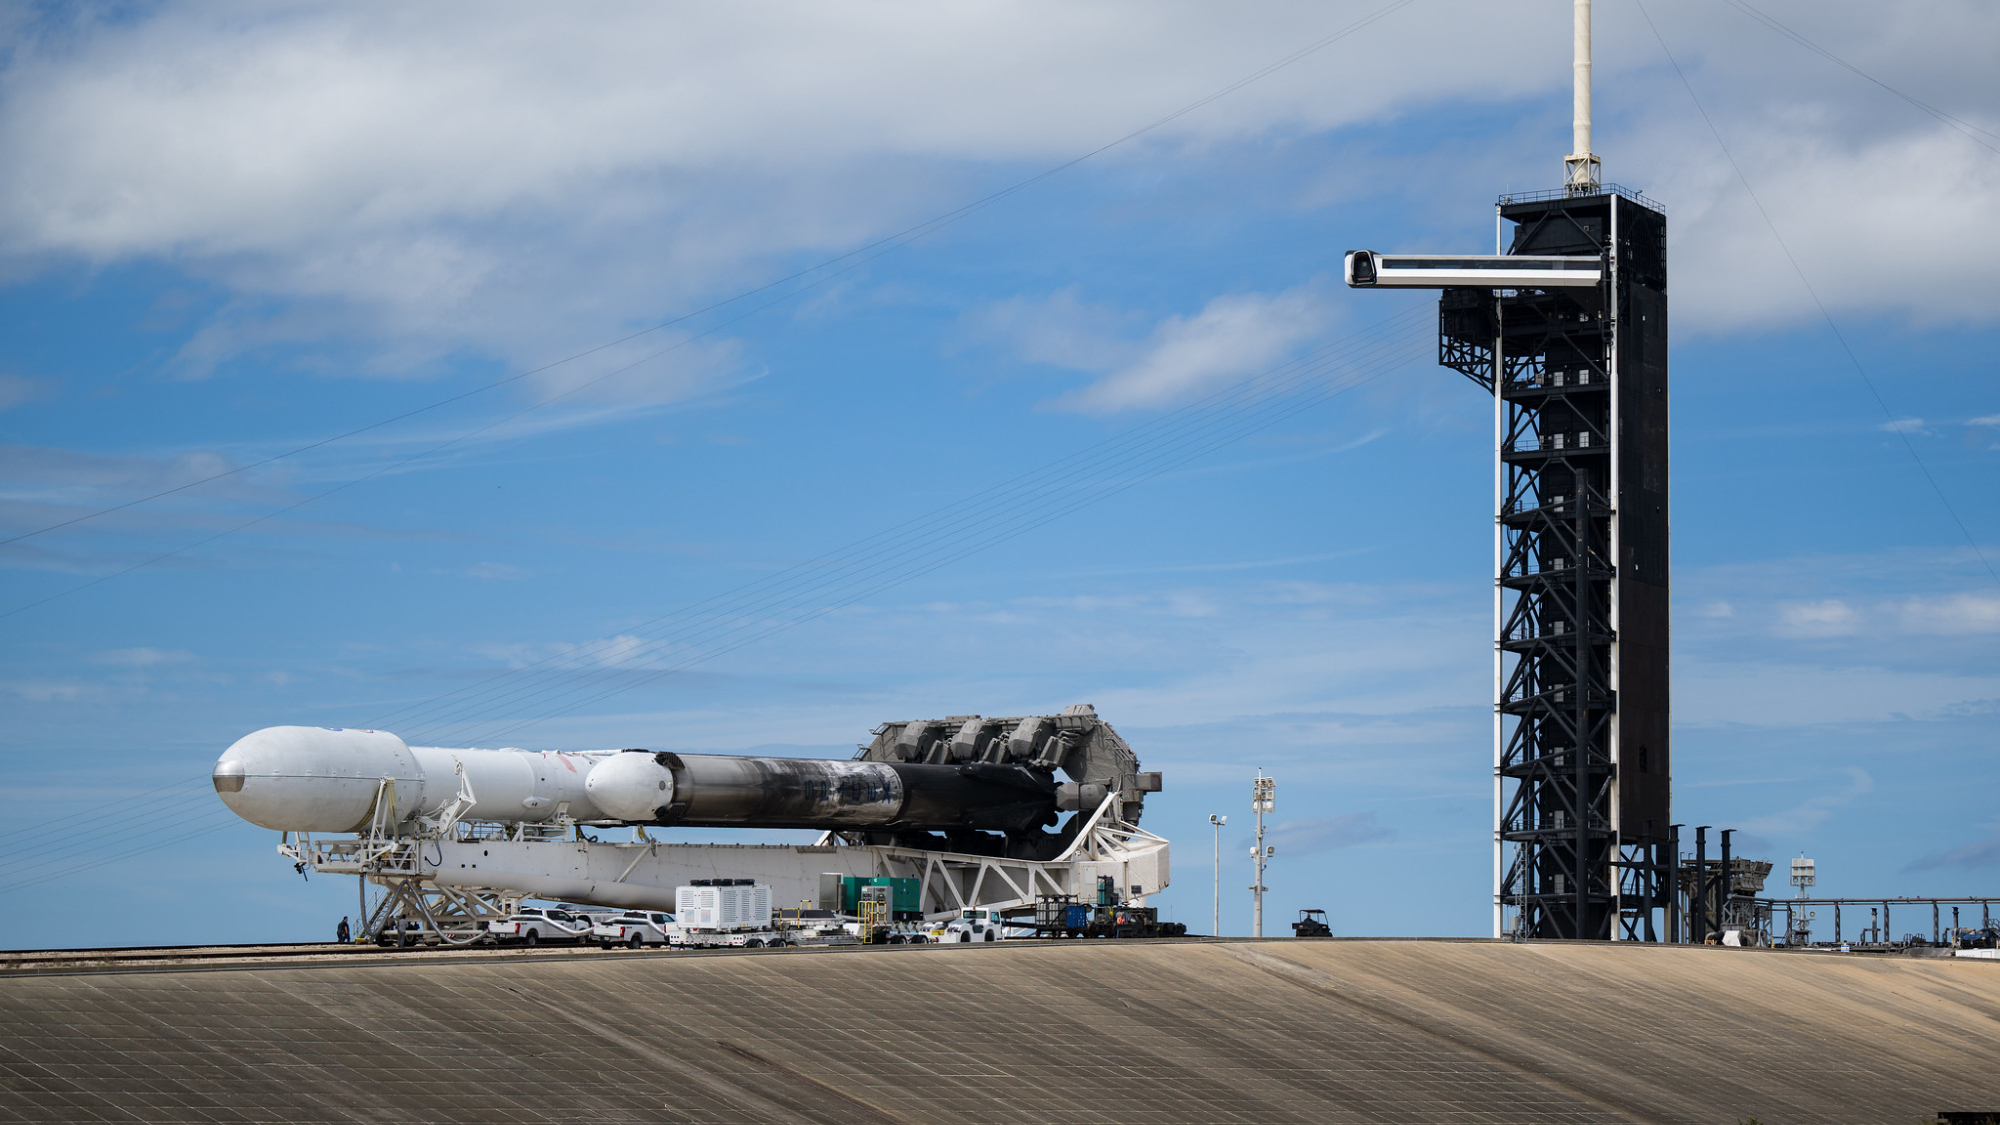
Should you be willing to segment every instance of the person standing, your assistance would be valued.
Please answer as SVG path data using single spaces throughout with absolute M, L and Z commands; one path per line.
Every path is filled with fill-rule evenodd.
M 337 941 L 343 944 L 351 942 L 351 932 L 350 921 L 347 916 L 343 916 L 337 927 Z

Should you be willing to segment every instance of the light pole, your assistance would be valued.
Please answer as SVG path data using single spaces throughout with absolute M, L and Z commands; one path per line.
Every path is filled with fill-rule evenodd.
M 1255 869 L 1255 881 L 1253 885 L 1253 937 L 1261 938 L 1263 934 L 1263 897 L 1266 890 L 1263 879 L 1266 862 L 1276 851 L 1264 845 L 1265 832 L 1264 814 L 1274 809 L 1275 779 L 1264 775 L 1260 768 L 1253 782 L 1253 811 L 1257 820 L 1254 843 L 1251 853 Z
M 1798 889 L 1797 897 L 1802 901 L 1806 896 L 1806 889 L 1816 884 L 1815 861 L 1802 855 L 1791 861 L 1790 883 Z
M 1790 865 L 1790 882 L 1797 890 L 1797 899 L 1802 904 L 1807 895 L 1807 889 L 1815 885 L 1816 881 L 1815 861 L 1802 855 L 1792 859 Z M 1809 942 L 1810 920 L 1815 913 L 1804 913 L 1802 917 L 1797 916 L 1802 907 L 1788 906 L 1788 923 L 1786 941 L 1787 946 L 1804 945 Z
M 1214 876 L 1212 886 L 1213 908 L 1212 936 L 1219 936 L 1219 838 L 1220 828 L 1226 824 L 1227 819 L 1226 815 L 1209 814 L 1208 820 L 1214 830 Z

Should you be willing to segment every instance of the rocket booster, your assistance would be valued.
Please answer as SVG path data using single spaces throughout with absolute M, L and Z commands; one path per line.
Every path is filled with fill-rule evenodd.
M 384 731 L 289 726 L 262 729 L 234 743 L 215 764 L 213 783 L 223 802 L 247 822 L 282 831 L 343 832 L 363 830 L 378 814 L 378 803 L 392 803 L 394 823 L 437 815 L 458 802 L 462 819 L 538 823 L 566 815 L 580 822 L 753 828 L 1023 831 L 1056 821 L 1055 783 L 1050 772 L 1021 765 L 990 763 L 940 764 L 701 755 L 633 749 L 575 752 L 414 747 Z

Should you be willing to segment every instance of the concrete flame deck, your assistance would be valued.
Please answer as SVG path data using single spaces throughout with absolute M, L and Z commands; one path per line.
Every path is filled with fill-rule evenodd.
M 1362 940 L 1302 942 L 1047 943 L 715 954 L 584 953 L 568 956 L 338 957 L 309 962 L 0 976 L 0 1119 L 35 1120 L 354 1122 L 1117 1122 L 1737 1122 L 1916 1122 L 1936 1110 L 2000 1108 L 2000 963 L 1611 945 Z M 1576 1025 L 1552 1013 L 1601 1011 L 1602 1020 Z

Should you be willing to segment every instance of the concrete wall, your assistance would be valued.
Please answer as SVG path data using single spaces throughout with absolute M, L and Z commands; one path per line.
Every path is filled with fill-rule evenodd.
M 1939 1109 L 2000 1109 L 2000 963 L 1847 957 L 1704 948 L 1373 941 L 1229 943 L 1067 943 L 723 954 L 352 955 L 322 964 L 0 977 L 0 1119 L 189 1121 L 740 1122 L 1545 1122 L 1914 1122 Z

